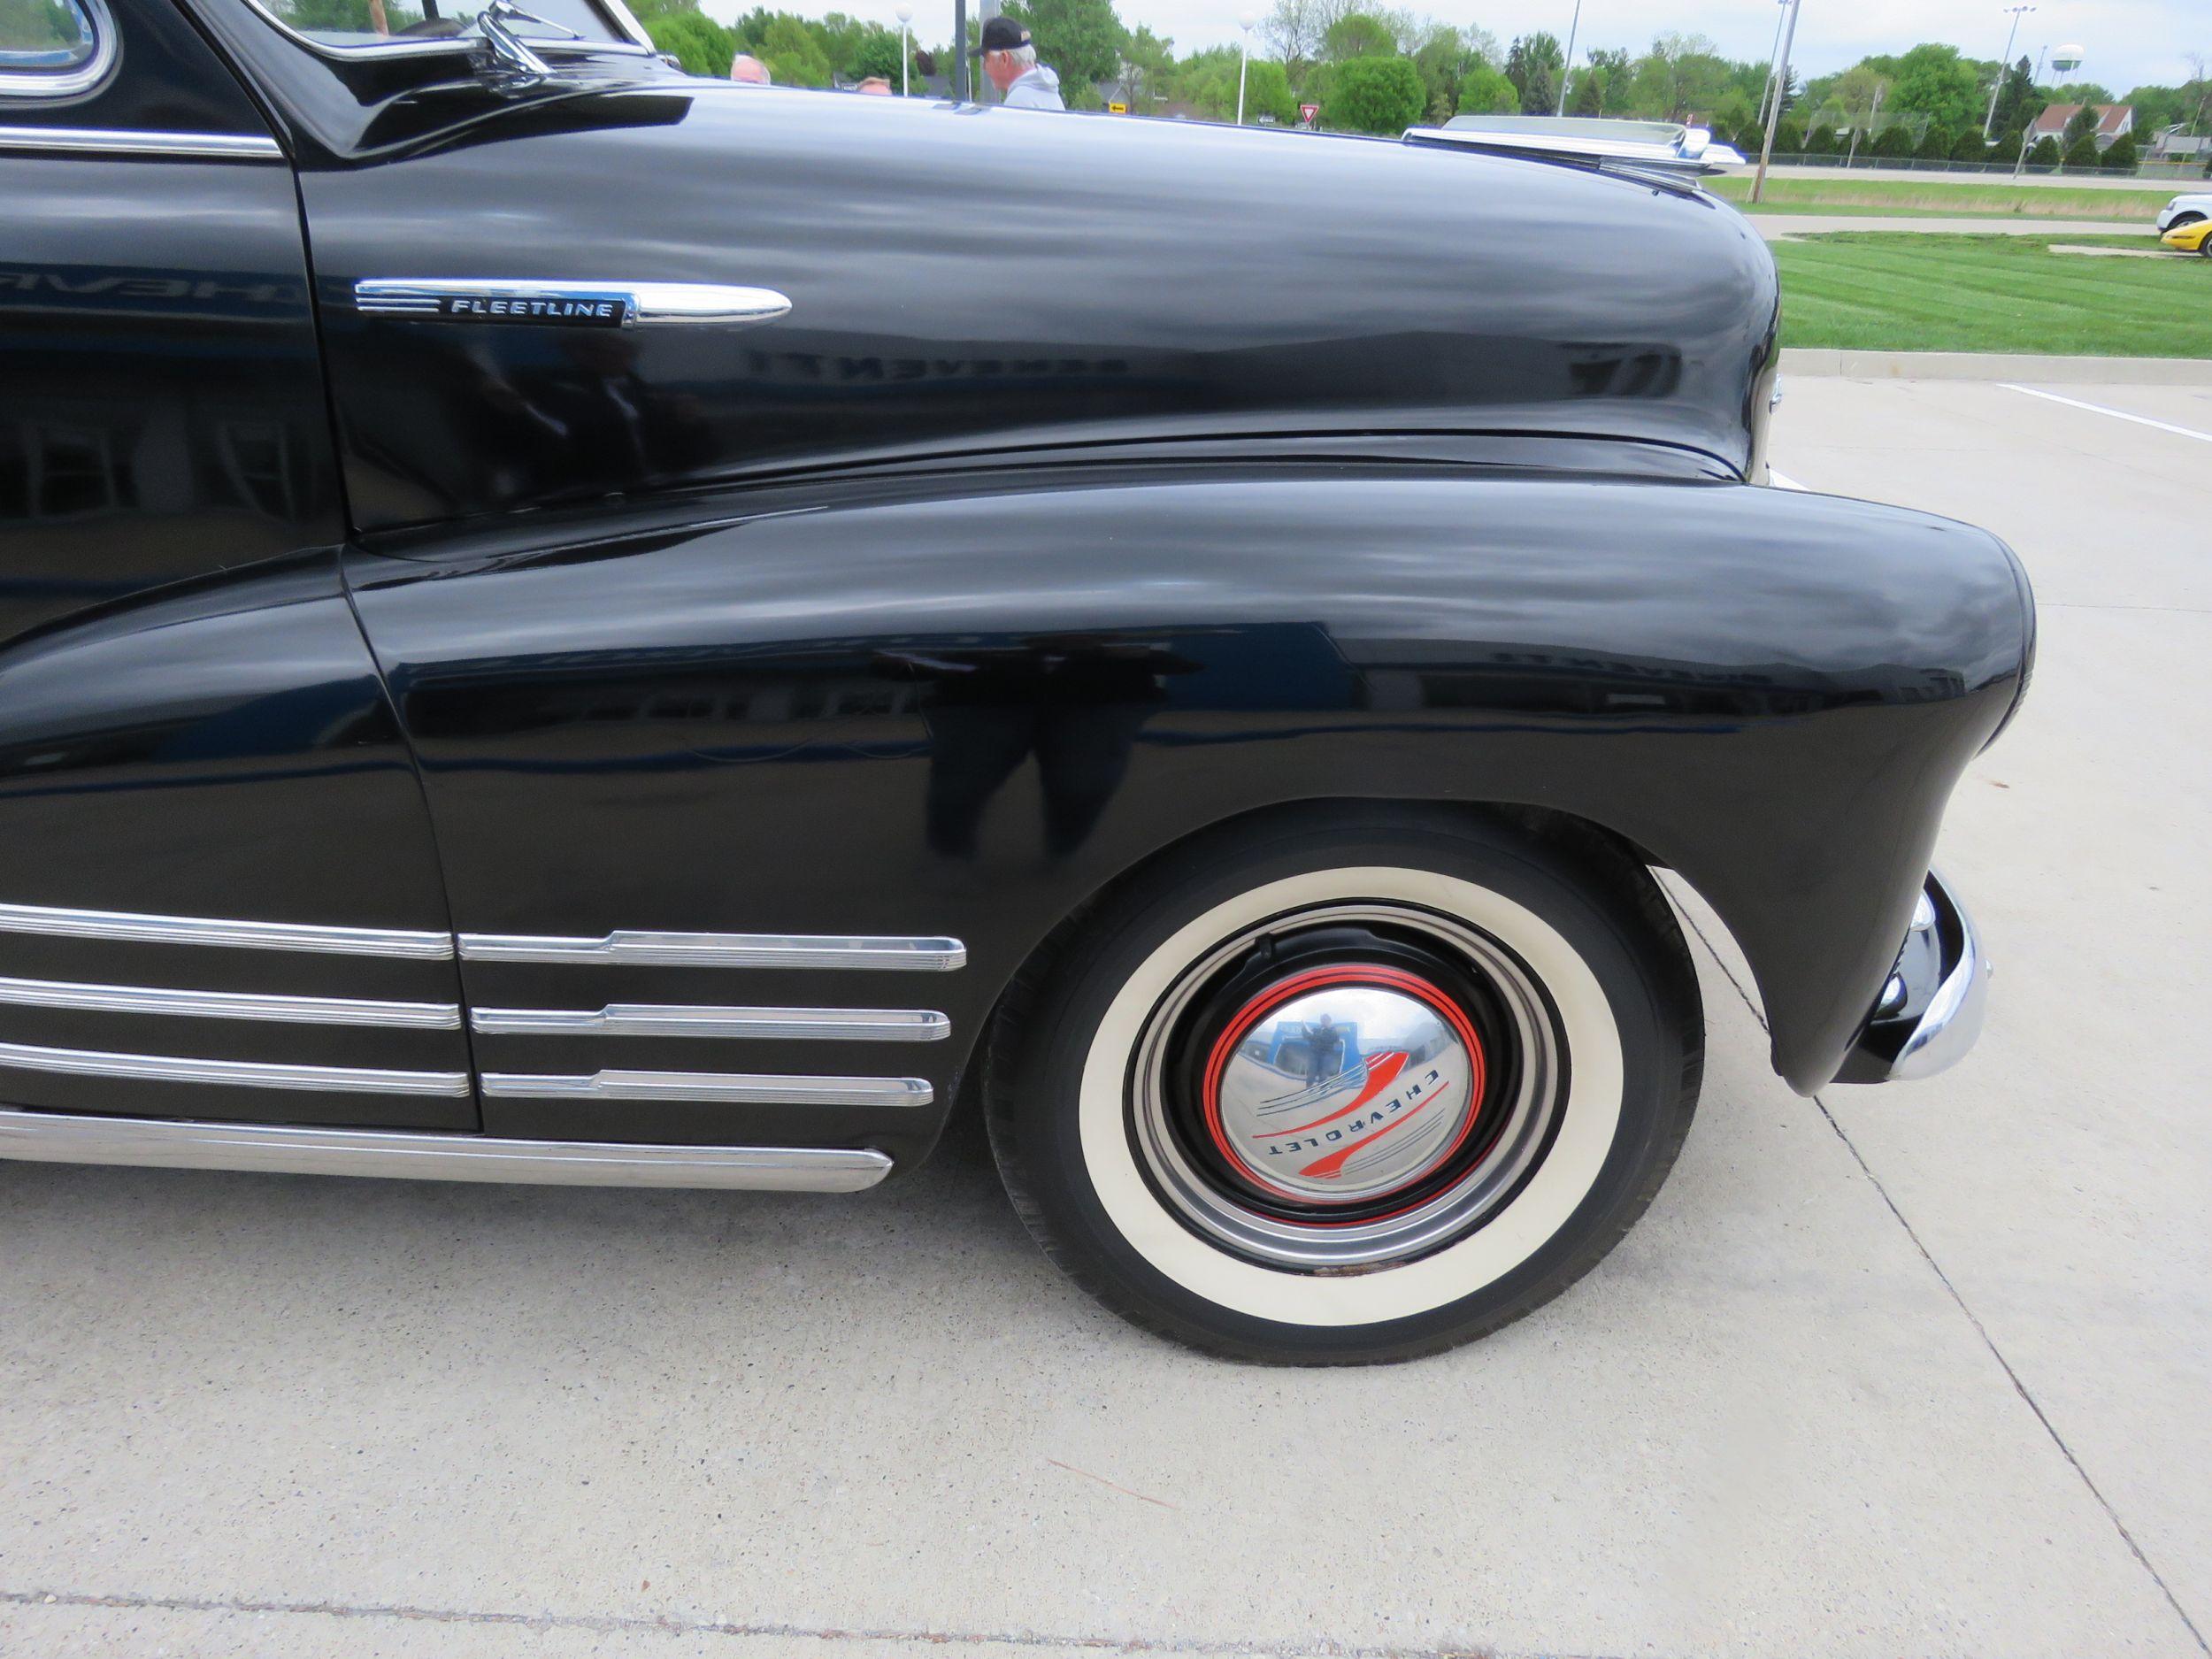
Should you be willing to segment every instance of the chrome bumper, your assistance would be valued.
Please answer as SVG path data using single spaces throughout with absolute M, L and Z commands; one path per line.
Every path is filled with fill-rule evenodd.
M 1893 969 L 1836 1080 L 1847 1083 L 1873 1083 L 1929 1077 L 1955 1064 L 1971 1048 L 1981 1030 L 1992 968 L 1970 916 L 1939 877 L 1931 872 Z

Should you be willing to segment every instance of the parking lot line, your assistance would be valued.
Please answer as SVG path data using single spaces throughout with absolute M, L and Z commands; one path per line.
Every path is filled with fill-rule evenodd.
M 2212 434 L 2024 385 L 2003 381 L 2004 388 L 2075 408 L 2152 427 L 2165 432 L 2212 443 Z

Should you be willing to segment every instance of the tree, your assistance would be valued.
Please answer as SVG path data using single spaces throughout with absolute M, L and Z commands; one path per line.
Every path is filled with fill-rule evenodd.
M 848 78 L 856 81 L 872 76 L 884 78 L 895 91 L 900 85 L 902 66 L 900 35 L 895 31 L 875 27 L 863 35 L 847 58 L 844 72 Z
M 2062 145 L 2069 150 L 2082 139 L 2093 139 L 2098 125 L 2099 118 L 2094 105 L 2084 104 L 2066 122 L 2061 139 Z
M 1602 115 L 1612 114 L 1625 110 L 1633 79 L 1631 53 L 1625 49 L 1596 49 L 1588 52 L 1580 84 L 1596 83 L 1599 88 L 1599 107 L 1589 113 Z
M 1984 142 L 1979 128 L 1970 127 L 1960 133 L 1952 145 L 1948 159 L 1960 162 L 1982 163 L 1989 159 L 1990 147 Z M 2016 136 L 2010 149 L 2001 150 L 2001 154 L 2008 157 L 2017 152 L 2018 141 Z
M 1396 56 L 1399 51 L 1399 42 L 1392 28 L 1381 19 L 1365 12 L 1348 12 L 1330 26 L 1324 35 L 1322 56 L 1328 61 L 1340 62 L 1367 56 Z
M 1116 83 L 1118 98 L 1130 111 L 1140 113 L 1149 112 L 1156 100 L 1169 95 L 1178 75 L 1171 40 L 1155 35 L 1148 27 L 1141 26 L 1130 33 L 1122 48 L 1122 58 Z
M 2122 134 L 2103 152 L 2100 165 L 2107 170 L 2132 172 L 2138 162 L 2138 153 L 2135 141 L 2131 134 Z
M 1282 65 L 1265 58 L 1254 58 L 1249 62 L 1246 92 L 1247 119 L 1256 119 L 1263 114 L 1272 116 L 1277 125 L 1288 126 L 1297 119 L 1297 103 Z
M 2061 164 L 2062 153 L 2056 141 L 2048 134 L 2038 139 L 2027 153 L 2025 165 L 2031 168 L 2055 169 Z
M 1516 113 L 1520 110 L 1520 93 L 1501 71 L 1486 63 L 1478 65 L 1461 80 L 1457 97 L 1457 112 L 1475 114 Z
M 1318 60 L 1327 28 L 1351 9 L 1349 0 L 1277 0 L 1259 27 L 1260 35 L 1274 58 L 1282 62 L 1294 87 L 1302 86 L 1307 71 Z
M 686 73 L 695 75 L 726 79 L 738 45 L 733 31 L 694 8 L 664 12 L 645 19 L 644 25 L 657 50 L 674 58 Z
M 1552 114 L 1556 104 L 1560 74 L 1563 69 L 1563 55 L 1557 38 L 1541 30 L 1525 38 L 1516 37 L 1508 51 L 1503 73 L 1521 94 L 1520 112 L 1530 114 Z
M 1057 70 L 1067 101 L 1073 105 L 1083 89 L 1116 77 L 1127 35 L 1110 0 L 1007 0 L 1002 12 L 1030 28 L 1040 61 Z
M 1598 117 L 1603 113 L 1605 89 L 1608 77 L 1604 71 L 1586 66 L 1574 84 L 1571 112 L 1576 116 Z
M 1916 144 L 1911 127 L 1904 122 L 1891 122 L 1877 134 L 1868 148 L 1871 154 L 1883 158 L 1898 159 L 1909 158 L 1913 155 Z
M 1763 127 L 1755 121 L 1747 123 L 1738 129 L 1734 136 L 1733 148 L 1747 158 L 1755 158 L 1765 147 L 1765 132 Z
M 1670 32 L 1655 36 L 1651 50 L 1636 62 L 1632 112 L 1677 121 L 1686 119 L 1691 109 L 1712 103 L 1728 78 L 1728 65 L 1719 58 L 1717 44 L 1702 35 Z
M 1890 105 L 1901 112 L 1924 113 L 1953 131 L 1972 119 L 1978 123 L 1983 111 L 1979 105 L 1980 81 L 1973 66 L 1962 60 L 1956 47 L 1926 42 L 1904 54 L 1898 59 Z
M 2092 134 L 2085 134 L 2069 143 L 2062 153 L 2062 161 L 2065 168 L 2080 171 L 2093 170 L 2100 165 L 2100 155 Z
M 1794 121 L 1785 119 L 1778 124 L 1775 133 L 1774 153 L 1797 155 L 1805 153 L 1805 139 L 1802 131 Z
M 1815 127 L 1807 136 L 1807 153 L 1815 155 L 1832 156 L 1839 152 L 1842 147 L 1837 130 L 1833 126 L 1824 122 Z
M 1393 136 L 1418 121 L 1425 107 L 1425 94 L 1418 70 L 1409 57 L 1357 57 L 1335 66 L 1325 113 L 1332 125 L 1349 130 Z
M 833 70 L 823 46 L 803 19 L 788 14 L 777 14 L 768 21 L 751 49 L 768 68 L 774 80 L 780 84 L 818 88 L 832 85 Z
M 2008 68 L 1999 89 L 1992 127 L 1997 131 L 2024 128 L 2034 113 L 2032 106 L 2037 101 L 2032 81 L 2030 60 L 2024 54 Z
M 1952 134 L 1941 122 L 1932 120 L 1923 134 L 1914 153 L 1916 158 L 1932 161 L 1941 161 L 1949 159 L 1952 148 Z

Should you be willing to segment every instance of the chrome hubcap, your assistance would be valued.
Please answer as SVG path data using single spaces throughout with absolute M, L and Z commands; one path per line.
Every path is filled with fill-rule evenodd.
M 1350 966 L 1307 970 L 1268 986 L 1238 1011 L 1217 1040 L 1205 1075 L 1203 1112 L 1218 1153 L 1256 1186 L 1288 1201 L 1336 1207 L 1404 1192 L 1452 1156 L 1474 1128 L 1486 1082 L 1482 1045 L 1470 1018 L 1439 988 L 1413 972 L 1386 967 Z
M 1293 1271 L 1369 1271 L 1440 1249 L 1479 1227 L 1515 1194 L 1545 1154 L 1555 1129 L 1567 1064 L 1556 1014 L 1532 972 L 1503 943 L 1458 920 L 1402 904 L 1349 902 L 1294 912 L 1227 939 L 1190 965 L 1148 1019 L 1134 1056 L 1128 1100 L 1131 1140 L 1154 1187 L 1185 1225 L 1239 1255 Z

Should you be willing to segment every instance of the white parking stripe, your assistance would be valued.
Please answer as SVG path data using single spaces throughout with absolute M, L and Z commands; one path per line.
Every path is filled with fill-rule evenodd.
M 2000 383 L 2004 388 L 2085 411 L 2094 412 L 2202 442 L 2212 442 L 2212 434 L 2192 428 L 2077 399 L 2032 387 L 2013 383 Z

